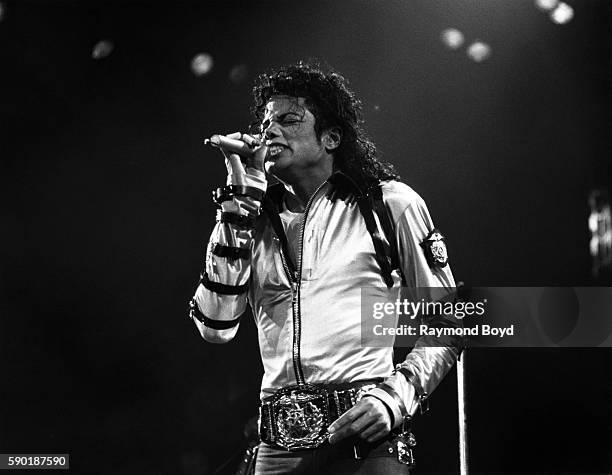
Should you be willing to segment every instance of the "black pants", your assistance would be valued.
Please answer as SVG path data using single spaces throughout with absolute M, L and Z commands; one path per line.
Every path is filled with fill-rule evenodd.
M 356 475 L 409 474 L 408 466 L 399 462 L 397 452 L 396 439 L 387 438 L 373 444 L 361 443 L 360 452 L 362 456 L 361 460 L 356 459 L 354 455 L 354 444 L 350 441 L 345 441 L 335 445 L 326 444 L 316 449 L 292 452 L 278 449 L 264 443 L 260 444 L 256 460 L 255 475 L 268 475 L 289 473 L 294 474 L 346 474 Z

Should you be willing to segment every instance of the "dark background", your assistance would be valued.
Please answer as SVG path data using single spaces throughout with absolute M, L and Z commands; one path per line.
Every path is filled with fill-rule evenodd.
M 74 473 L 211 473 L 241 448 L 243 423 L 256 411 L 261 369 L 253 321 L 246 315 L 235 340 L 221 347 L 203 342 L 185 311 L 202 265 L 204 246 L 215 219 L 208 192 L 225 181 L 224 165 L 218 154 L 201 143 L 210 134 L 245 129 L 249 122 L 250 84 L 255 72 L 301 58 L 318 57 L 344 73 L 363 100 L 368 130 L 386 158 L 395 163 L 403 178 L 425 198 L 436 223 L 446 234 L 455 277 L 473 285 L 561 286 L 607 284 L 590 278 L 587 195 L 595 186 L 610 189 L 610 103 L 612 10 L 607 0 L 573 0 L 576 16 L 567 26 L 555 25 L 528 0 L 460 0 L 350 1 L 187 2 L 7 2 L 0 26 L 2 222 L 0 336 L 0 453 L 70 453 Z M 612 351 L 599 349 L 472 350 L 467 359 L 471 465 L 474 472 L 612 471 Z M 417 421 L 419 472 L 458 470 L 455 374 L 454 370 L 431 398 L 431 412 Z M 479 64 L 441 44 L 440 32 L 449 26 L 461 29 L 469 41 L 480 38 L 492 46 L 492 58 Z M 191 57 L 205 50 L 216 59 L 211 74 L 197 78 L 190 70 Z M 93 61 L 91 47 L 101 39 L 111 39 L 116 47 L 109 57 Z M 229 70 L 240 63 L 249 68 L 244 82 L 229 81 Z

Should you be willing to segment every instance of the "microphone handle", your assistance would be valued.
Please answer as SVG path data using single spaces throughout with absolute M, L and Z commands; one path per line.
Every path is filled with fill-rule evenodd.
M 221 148 L 228 152 L 235 153 L 245 157 L 253 155 L 256 144 L 250 145 L 240 140 L 232 139 L 222 135 L 214 135 L 209 139 L 205 139 L 204 144 L 206 145 L 210 145 L 217 148 Z

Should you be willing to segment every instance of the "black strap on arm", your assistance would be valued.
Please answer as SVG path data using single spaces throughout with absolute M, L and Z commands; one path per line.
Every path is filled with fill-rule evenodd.
M 371 201 L 368 193 L 364 194 L 363 193 L 356 197 L 358 206 L 366 224 L 366 227 L 371 236 L 375 250 L 376 259 L 382 271 L 384 281 L 388 288 L 394 287 L 393 286 L 392 270 L 384 247 L 384 243 L 380 234 L 377 226 Z
M 255 216 L 241 215 L 237 213 L 229 212 L 221 212 L 218 219 L 219 222 L 232 224 L 240 228 L 245 229 L 251 229 L 255 227 L 256 218 Z
M 379 212 L 385 209 L 382 199 L 382 192 L 380 182 L 368 184 L 362 177 L 340 171 L 334 173 L 329 181 L 339 190 L 338 196 L 345 196 L 348 189 L 353 194 L 372 240 L 375 252 L 375 258 L 381 269 L 383 278 L 388 288 L 393 287 L 392 269 L 399 268 L 399 260 L 392 257 L 397 255 L 397 250 L 393 251 L 395 243 L 395 235 L 393 226 L 388 215 Z M 392 255 L 391 259 L 386 250 L 384 242 L 375 219 L 375 209 L 379 215 L 378 218 L 389 243 Z
M 406 282 L 400 261 L 396 238 L 395 229 L 390 212 L 383 200 L 382 189 L 380 185 L 371 189 L 372 206 L 377 215 L 382 228 L 389 245 L 391 264 L 392 269 L 397 269 L 401 277 L 401 285 L 406 287 Z
M 258 201 L 262 201 L 265 191 L 255 187 L 240 185 L 227 185 L 223 187 L 220 187 L 213 191 L 213 201 L 219 204 L 225 201 L 231 200 L 235 196 L 245 196 L 250 197 Z
M 232 328 L 236 326 L 240 322 L 240 317 L 230 320 L 218 320 L 212 319 L 204 315 L 200 310 L 194 296 L 191 300 L 189 304 L 189 317 L 193 319 L 194 318 L 201 322 L 207 327 L 216 330 L 224 330 Z
M 249 281 L 241 285 L 228 285 L 216 282 L 210 280 L 205 272 L 203 272 L 200 277 L 200 283 L 207 289 L 216 293 L 224 295 L 238 295 L 248 291 Z
M 385 383 L 380 383 L 377 387 L 384 391 L 388 394 L 394 399 L 400 410 L 402 417 L 405 417 L 408 413 L 404 402 L 396 391 L 389 385 Z
M 229 246 L 222 245 L 216 242 L 212 249 L 212 253 L 217 256 L 221 257 L 225 257 L 233 260 L 240 259 L 249 259 L 251 255 L 250 249 L 237 247 Z

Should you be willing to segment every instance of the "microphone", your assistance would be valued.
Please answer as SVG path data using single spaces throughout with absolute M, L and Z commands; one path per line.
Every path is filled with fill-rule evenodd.
M 261 145 L 257 140 L 247 135 L 243 134 L 242 137 L 246 142 L 217 134 L 210 137 L 210 139 L 205 139 L 204 144 L 206 145 L 210 145 L 217 148 L 221 148 L 228 152 L 235 153 L 245 157 L 253 155 L 255 149 Z

